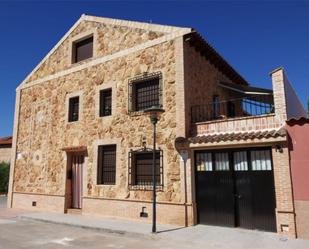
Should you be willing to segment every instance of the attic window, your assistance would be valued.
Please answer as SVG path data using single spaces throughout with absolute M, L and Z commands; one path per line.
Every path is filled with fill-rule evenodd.
M 72 62 L 75 63 L 85 60 L 89 58 L 93 57 L 93 36 L 80 40 L 75 42 L 73 42 L 72 47 L 73 51 L 72 52 Z

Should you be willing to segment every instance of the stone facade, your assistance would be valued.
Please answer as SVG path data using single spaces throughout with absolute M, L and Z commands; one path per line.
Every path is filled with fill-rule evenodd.
M 68 37 L 40 67 L 37 71 L 32 74 L 28 81 L 30 82 L 64 70 L 72 66 L 70 62 L 70 46 L 72 41 L 76 40 L 79 35 L 90 31 L 96 35 L 95 40 L 97 43 L 95 48 L 96 50 L 96 57 L 106 56 L 137 45 L 164 35 L 162 32 L 154 32 L 136 28 L 132 28 L 121 26 L 111 25 L 90 21 L 84 21 L 78 25 Z M 79 64 L 88 63 L 84 61 Z
M 68 155 L 62 148 L 75 147 L 83 147 L 87 149 L 83 172 L 82 213 L 151 221 L 151 191 L 132 190 L 128 188 L 129 151 L 152 146 L 152 127 L 148 117 L 142 113 L 133 116 L 129 111 L 129 80 L 140 75 L 158 72 L 162 72 L 162 100 L 165 111 L 160 118 L 157 128 L 157 147 L 163 151 L 163 173 L 164 185 L 163 190 L 157 192 L 158 208 L 158 222 L 182 225 L 192 225 L 197 223 L 195 192 L 194 150 L 212 147 L 207 144 L 184 148 L 188 153 L 187 160 L 182 161 L 179 154 L 183 151 L 177 147 L 176 138 L 182 137 L 186 139 L 191 135 L 201 135 L 205 133 L 227 132 L 226 126 L 232 130 L 250 125 L 252 130 L 272 128 L 280 128 L 279 115 L 253 119 L 233 121 L 227 124 L 199 124 L 192 130 L 190 108 L 195 105 L 211 103 L 214 95 L 219 95 L 222 100 L 238 98 L 237 94 L 222 88 L 218 85 L 221 81 L 237 84 L 240 76 L 233 70 L 234 78 L 223 70 L 229 66 L 218 54 L 213 55 L 223 66 L 215 65 L 213 57 L 203 55 L 195 50 L 186 40 L 184 36 L 191 33 L 192 29 L 138 23 L 87 16 L 83 16 L 38 66 L 25 80 L 17 90 L 13 151 L 15 155 L 11 172 L 9 206 L 60 212 L 66 212 L 66 178 Z M 274 147 L 277 142 L 285 144 L 285 140 L 261 140 L 257 139 L 244 143 L 235 140 L 227 144 L 220 144 L 221 147 L 258 146 L 273 146 L 274 170 L 275 176 L 277 211 L 278 231 L 288 235 L 295 235 L 295 229 L 291 193 L 288 154 L 285 147 L 284 153 L 278 155 Z M 116 185 L 97 185 L 97 175 L 98 145 L 116 144 Z M 72 65 L 72 42 L 93 33 L 94 41 L 94 57 Z M 99 90 L 112 88 L 112 115 L 108 117 L 98 117 Z M 79 122 L 67 123 L 69 97 L 80 96 Z M 145 206 L 149 218 L 140 218 L 140 213 Z M 289 230 L 280 230 L 281 224 L 289 226 Z
M 176 137 L 176 53 L 175 40 L 167 41 L 91 67 L 31 86 L 31 82 L 76 66 L 68 64 L 70 41 L 79 34 L 95 28 L 98 40 L 96 57 L 104 57 L 117 52 L 160 37 L 164 33 L 86 21 L 82 21 L 76 28 L 36 71 L 29 78 L 22 87 L 20 94 L 20 106 L 18 132 L 16 144 L 16 152 L 18 156 L 15 163 L 12 207 L 18 207 L 22 203 L 24 207 L 46 210 L 54 198 L 63 199 L 65 195 L 67 155 L 61 148 L 73 146 L 87 146 L 87 156 L 84 170 L 83 213 L 109 214 L 103 207 L 106 200 L 115 200 L 115 204 L 123 201 L 122 208 L 118 207 L 119 212 L 113 214 L 130 218 L 137 218 L 141 210 L 140 206 L 150 206 L 146 203 L 151 201 L 151 191 L 128 190 L 128 154 L 131 149 L 141 149 L 145 141 L 147 147 L 152 147 L 152 127 L 147 115 L 129 115 L 128 110 L 128 80 L 144 73 L 161 72 L 163 76 L 163 106 L 165 111 L 160 120 L 157 131 L 157 146 L 163 150 L 164 160 L 164 190 L 159 192 L 157 197 L 159 204 L 158 210 L 169 208 L 177 210 L 174 218 L 162 220 L 162 222 L 184 224 L 184 218 L 179 213 L 183 212 L 183 208 L 180 178 L 179 158 L 173 142 Z M 117 144 L 117 170 L 116 184 L 111 186 L 97 185 L 96 178 L 98 144 Z M 109 117 L 98 117 L 98 94 L 99 90 L 110 87 L 113 89 L 113 114 Z M 80 118 L 77 123 L 67 123 L 68 107 L 68 100 L 69 96 L 80 96 Z M 49 210 L 60 212 L 64 210 L 63 205 L 57 205 Z M 125 206 L 133 203 L 132 211 L 125 214 Z M 102 204 L 101 208 L 94 208 L 99 199 Z M 36 201 L 36 207 L 32 207 L 32 201 Z M 107 202 L 109 207 L 113 202 Z

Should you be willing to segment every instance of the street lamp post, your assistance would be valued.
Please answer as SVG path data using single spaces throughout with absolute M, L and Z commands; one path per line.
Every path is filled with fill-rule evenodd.
M 164 112 L 164 110 L 158 106 L 153 106 L 149 108 L 143 111 L 148 114 L 150 118 L 150 121 L 153 125 L 153 161 L 152 170 L 153 198 L 153 207 L 152 212 L 153 210 L 152 217 L 152 233 L 156 233 L 156 125 L 159 119 L 159 115 Z

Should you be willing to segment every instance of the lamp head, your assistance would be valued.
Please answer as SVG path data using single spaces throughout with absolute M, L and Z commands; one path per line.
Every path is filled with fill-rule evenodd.
M 160 114 L 164 113 L 166 111 L 159 106 L 153 106 L 144 110 L 144 113 L 148 114 L 150 118 L 152 124 L 156 124 L 158 120 Z

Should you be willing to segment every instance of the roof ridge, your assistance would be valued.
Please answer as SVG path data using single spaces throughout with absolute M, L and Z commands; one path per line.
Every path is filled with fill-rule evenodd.
M 87 21 L 100 22 L 112 25 L 116 25 L 142 29 L 156 32 L 160 32 L 168 34 L 179 31 L 184 32 L 190 32 L 193 30 L 190 28 L 185 28 L 165 25 L 157 24 L 153 24 L 140 22 L 117 19 L 102 17 L 93 16 L 82 14 L 81 16 L 71 27 L 43 58 L 35 67 L 24 79 L 17 89 L 21 88 L 30 78 L 40 67 L 56 50 L 69 36 L 82 21 Z
M 190 27 L 181 27 L 177 26 L 160 24 L 147 22 L 139 21 L 134 21 L 123 19 L 107 17 L 104 17 L 92 15 L 82 14 L 81 18 L 84 18 L 85 20 L 111 24 L 122 26 L 145 29 L 148 30 L 152 30 L 154 31 L 167 33 L 179 30 L 186 30 L 191 31 L 194 30 Z

